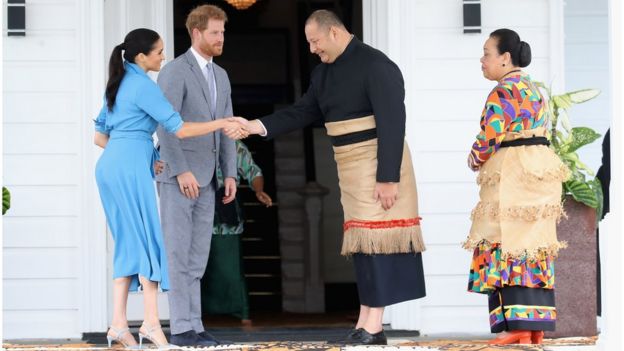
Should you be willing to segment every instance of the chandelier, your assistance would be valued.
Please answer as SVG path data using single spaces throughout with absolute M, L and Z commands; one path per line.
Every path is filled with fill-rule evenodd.
M 258 1 L 256 0 L 225 0 L 225 1 L 238 10 L 244 10 L 250 7 L 255 3 Z

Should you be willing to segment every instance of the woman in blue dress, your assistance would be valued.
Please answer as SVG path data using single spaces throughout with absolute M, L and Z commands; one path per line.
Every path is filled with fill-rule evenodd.
M 157 305 L 158 284 L 164 292 L 169 288 L 168 270 L 153 181 L 154 163 L 158 158 L 158 153 L 154 148 L 152 136 L 159 124 L 179 138 L 185 138 L 208 134 L 221 130 L 234 138 L 246 137 L 247 133 L 235 118 L 219 119 L 208 122 L 183 122 L 178 112 L 174 110 L 157 85 L 147 76 L 146 71 L 159 71 L 164 58 L 162 41 L 157 33 L 148 29 L 136 29 L 127 34 L 123 43 L 114 47 L 109 64 L 109 78 L 106 88 L 104 106 L 95 121 L 95 132 L 94 143 L 105 149 L 96 166 L 96 179 L 101 199 L 114 241 L 113 278 L 113 319 L 107 335 L 109 347 L 114 340 L 127 348 L 141 348 L 129 332 L 126 311 L 128 292 L 142 288 L 144 299 L 144 320 L 139 332 L 140 342 L 145 337 L 161 348 L 170 348 L 160 326 Z

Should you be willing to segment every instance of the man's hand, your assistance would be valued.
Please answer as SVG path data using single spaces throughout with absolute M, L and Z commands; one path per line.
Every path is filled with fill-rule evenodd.
M 245 138 L 250 134 L 247 130 L 247 126 L 249 122 L 245 119 L 240 117 L 230 117 L 224 120 L 223 132 L 227 135 L 226 136 L 234 140 L 237 140 Z
M 272 200 L 271 198 L 266 192 L 262 191 L 257 191 L 255 194 L 259 202 L 260 202 L 266 206 L 267 207 L 273 206 L 272 205 Z
M 156 160 L 154 164 L 154 173 L 157 175 L 161 173 L 162 173 L 163 170 L 166 163 L 160 160 Z
M 227 121 L 235 122 L 239 123 L 245 131 L 246 133 L 251 134 L 265 135 L 265 130 L 261 123 L 257 120 L 252 120 L 250 121 L 244 118 L 240 117 L 229 117 Z M 223 128 L 227 136 L 232 137 L 228 133 L 227 128 Z
M 377 182 L 375 188 L 373 196 L 375 200 L 381 202 L 381 206 L 386 210 L 389 210 L 395 203 L 397 199 L 398 195 L 398 183 L 383 183 Z
M 223 204 L 227 204 L 231 202 L 235 199 L 237 189 L 236 186 L 236 182 L 234 178 L 232 177 L 228 177 L 224 179 L 225 195 L 222 200 Z
M 183 195 L 190 199 L 196 199 L 199 195 L 199 184 L 193 174 L 189 171 L 177 175 L 177 178 L 180 189 Z

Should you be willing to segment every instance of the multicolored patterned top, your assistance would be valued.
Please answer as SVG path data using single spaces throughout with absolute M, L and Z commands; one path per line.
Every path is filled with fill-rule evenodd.
M 481 116 L 480 123 L 481 131 L 477 136 L 471 150 L 471 157 L 476 165 L 480 165 L 484 163 L 498 150 L 506 132 L 517 132 L 545 126 L 547 119 L 542 96 L 535 86 L 533 85 L 529 76 L 513 76 L 506 78 L 501 82 L 490 92 Z
M 250 185 L 254 178 L 263 175 L 261 170 L 257 164 L 253 160 L 251 153 L 244 143 L 239 140 L 236 141 L 237 161 L 237 177 L 236 182 L 238 187 L 241 178 L 245 179 Z M 241 209 L 237 199 L 234 206 L 237 206 L 238 220 L 238 225 L 234 226 L 223 223 L 220 224 L 216 215 L 213 226 L 213 234 L 220 235 L 235 235 L 242 234 L 244 221 L 241 215 Z M 220 188 L 224 186 L 223 174 L 219 168 L 217 170 L 217 177 L 218 187 Z M 220 199 L 215 200 L 220 202 Z

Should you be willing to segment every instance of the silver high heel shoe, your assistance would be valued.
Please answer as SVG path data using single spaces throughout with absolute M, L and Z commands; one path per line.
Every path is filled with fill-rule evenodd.
M 106 336 L 108 343 L 108 347 L 111 348 L 112 342 L 116 342 L 122 345 L 126 349 L 132 350 L 136 350 L 140 349 L 140 345 L 128 345 L 122 337 L 127 333 L 129 333 L 129 328 L 118 329 L 111 326 L 108 331 Z M 113 332 L 114 334 L 110 333 Z
M 155 345 L 156 345 L 158 350 L 180 350 L 180 347 L 172 344 L 166 343 L 167 344 L 162 344 L 156 341 L 152 333 L 162 328 L 159 324 L 151 326 L 147 324 L 143 323 L 139 331 L 139 348 L 142 348 L 143 339 L 147 339 Z

